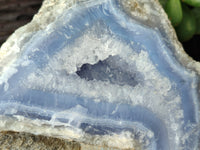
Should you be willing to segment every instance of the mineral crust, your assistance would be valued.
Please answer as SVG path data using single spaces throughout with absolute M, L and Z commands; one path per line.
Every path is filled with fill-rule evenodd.
M 113 147 L 117 149 L 171 150 L 197 150 L 199 138 L 199 85 L 200 65 L 185 54 L 165 13 L 157 1 L 152 0 L 45 0 L 39 12 L 34 18 L 32 22 L 17 30 L 0 49 L 0 130 L 5 133 L 9 130 L 24 133 L 55 137 L 99 147 Z

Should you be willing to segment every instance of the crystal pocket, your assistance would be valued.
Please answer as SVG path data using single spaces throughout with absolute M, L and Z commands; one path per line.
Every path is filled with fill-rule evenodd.
M 95 145 L 106 145 L 121 148 L 133 148 L 139 142 L 143 149 L 154 149 L 158 150 L 179 149 L 197 149 L 198 141 L 198 131 L 195 135 L 199 124 L 198 107 L 198 77 L 194 71 L 189 70 L 180 64 L 174 55 L 160 30 L 142 24 L 123 12 L 118 1 L 113 0 L 95 1 L 91 1 L 76 2 L 70 9 L 64 11 L 62 15 L 44 29 L 33 33 L 29 39 L 21 47 L 21 52 L 15 61 L 4 67 L 0 77 L 0 98 L 1 130 L 9 129 L 14 130 L 27 130 L 27 123 L 33 124 L 32 126 L 33 132 L 46 134 L 60 136 L 73 139 Z M 59 130 L 59 126 L 68 130 L 67 134 Z M 49 130 L 41 131 L 45 125 L 49 126 Z M 20 127 L 14 125 L 17 121 L 21 122 Z M 54 133 L 52 128 L 58 129 Z

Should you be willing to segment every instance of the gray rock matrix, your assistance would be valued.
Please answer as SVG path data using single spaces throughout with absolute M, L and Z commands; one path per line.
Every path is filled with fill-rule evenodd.
M 81 150 L 81 145 L 78 143 L 73 141 L 69 141 L 61 139 L 50 137 L 39 135 L 34 135 L 29 133 L 21 132 L 6 131 L 0 133 L 0 150 Z

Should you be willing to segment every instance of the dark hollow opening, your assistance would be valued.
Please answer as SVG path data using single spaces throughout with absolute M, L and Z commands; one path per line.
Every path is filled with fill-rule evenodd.
M 94 80 L 101 81 L 110 82 L 111 84 L 126 85 L 135 86 L 138 82 L 139 77 L 139 73 L 137 72 L 130 72 L 128 68 L 126 67 L 129 65 L 117 56 L 111 56 L 106 59 L 102 61 L 101 60 L 97 63 L 93 65 L 89 64 L 83 64 L 79 70 L 76 73 L 79 77 L 88 81 Z

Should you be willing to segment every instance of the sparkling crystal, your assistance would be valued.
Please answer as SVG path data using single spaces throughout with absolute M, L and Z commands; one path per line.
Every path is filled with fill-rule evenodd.
M 190 60 L 184 62 L 187 58 L 175 38 L 171 38 L 174 34 L 168 28 L 167 20 L 164 14 L 158 17 L 163 10 L 154 9 L 156 5 L 161 9 L 157 3 L 152 1 L 148 2 L 144 0 L 140 2 L 133 0 L 124 1 L 116 0 L 94 0 L 76 1 L 64 0 L 59 2 L 45 1 L 43 8 L 46 12 L 38 18 L 39 14 L 31 24 L 22 28 L 11 37 L 6 44 L 2 46 L 0 53 L 0 115 L 0 130 L 28 131 L 37 134 L 42 134 L 67 138 L 96 145 L 106 145 L 121 148 L 134 148 L 139 143 L 143 149 L 160 150 L 197 149 L 199 132 L 199 116 L 198 112 L 199 98 L 198 88 L 199 80 L 197 63 Z M 54 14 L 51 19 L 46 8 L 50 8 Z M 39 28 L 35 29 L 39 21 L 43 19 L 45 23 L 41 23 Z M 146 8 L 141 12 L 140 7 Z M 52 3 L 56 5 L 51 8 Z

